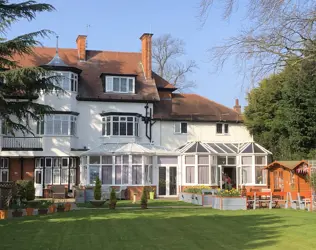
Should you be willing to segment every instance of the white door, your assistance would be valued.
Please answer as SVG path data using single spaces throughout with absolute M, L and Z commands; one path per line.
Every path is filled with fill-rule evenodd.
M 34 178 L 35 194 L 35 196 L 40 197 L 44 196 L 43 195 L 43 170 L 41 169 L 35 169 Z
M 178 189 L 177 180 L 177 167 L 175 166 L 159 166 L 158 173 L 158 179 L 159 177 L 158 186 L 158 196 L 177 196 L 177 187 Z

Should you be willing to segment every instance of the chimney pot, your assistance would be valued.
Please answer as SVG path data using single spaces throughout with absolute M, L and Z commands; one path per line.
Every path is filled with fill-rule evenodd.
M 78 35 L 77 39 L 76 39 L 78 54 L 79 61 L 86 61 L 86 42 L 87 36 L 85 35 Z
M 152 38 L 153 34 L 148 33 L 144 33 L 140 38 L 140 39 L 142 42 L 142 63 L 144 71 L 144 76 L 145 74 L 146 79 L 152 79 Z

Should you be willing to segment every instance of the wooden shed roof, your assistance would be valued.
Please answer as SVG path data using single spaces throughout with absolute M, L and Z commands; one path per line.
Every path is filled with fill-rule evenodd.
M 267 166 L 265 167 L 267 168 L 271 168 L 277 166 L 277 165 L 282 166 L 291 170 L 292 170 L 299 166 L 303 163 L 307 164 L 308 166 L 308 163 L 306 161 L 302 160 L 300 161 L 275 161 L 270 164 Z

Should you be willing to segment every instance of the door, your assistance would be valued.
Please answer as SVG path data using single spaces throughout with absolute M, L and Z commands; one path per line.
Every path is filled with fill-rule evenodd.
M 41 169 L 35 169 L 34 178 L 35 178 L 34 182 L 35 190 L 35 196 L 40 197 L 44 196 L 43 195 L 43 170 Z
M 158 176 L 159 176 L 158 189 L 158 196 L 176 196 L 177 194 L 177 167 L 173 166 L 160 166 Z

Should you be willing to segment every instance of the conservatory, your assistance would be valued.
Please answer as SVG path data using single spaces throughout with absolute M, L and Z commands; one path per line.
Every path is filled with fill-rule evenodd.
M 267 182 L 267 174 L 264 168 L 268 163 L 268 157 L 271 153 L 258 144 L 253 142 L 245 143 L 217 143 L 195 142 L 189 142 L 174 151 L 162 147 L 151 144 L 131 143 L 106 143 L 101 145 L 82 154 L 80 160 L 80 176 L 81 184 L 87 187 L 93 186 L 97 177 L 101 180 L 102 186 L 126 187 L 134 192 L 138 187 L 149 186 L 155 187 L 157 196 L 177 196 L 179 191 L 188 186 L 202 185 L 216 187 L 223 187 L 225 178 L 229 177 L 233 187 L 248 186 L 266 186 Z
M 223 187 L 225 178 L 229 177 L 233 187 L 248 186 L 267 186 L 267 173 L 264 168 L 269 162 L 269 158 L 270 152 L 255 142 L 241 143 L 217 143 L 195 142 L 188 142 L 177 150 L 181 155 L 182 170 L 181 185 L 186 186 L 204 185 L 216 187 Z

